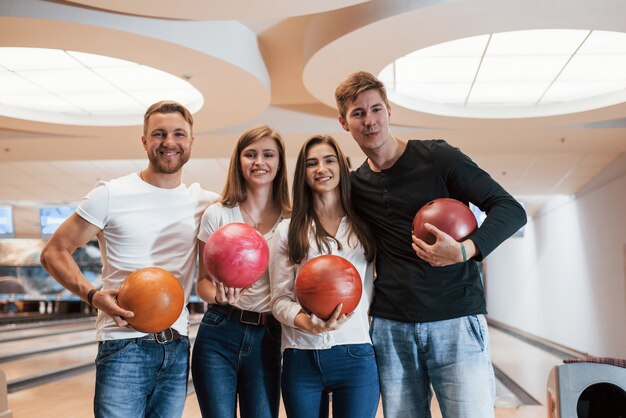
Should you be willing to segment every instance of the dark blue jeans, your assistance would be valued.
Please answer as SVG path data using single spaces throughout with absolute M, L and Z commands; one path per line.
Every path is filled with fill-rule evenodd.
M 281 333 L 280 324 L 275 320 L 268 325 L 252 325 L 242 323 L 235 319 L 227 319 L 222 313 L 213 311 L 209 308 L 203 318 L 194 344 L 192 356 L 192 376 L 201 412 L 204 418 L 231 418 L 236 416 L 237 394 L 240 406 L 240 417 L 245 418 L 278 418 L 280 398 L 280 370 L 281 364 L 280 343 Z
M 100 343 L 96 360 L 96 383 L 94 403 L 94 413 L 96 418 L 110 418 L 149 417 L 170 418 L 181 417 L 186 399 L 189 364 L 189 341 L 187 337 L 180 337 L 182 339 L 163 344 L 157 342 L 138 339 L 109 340 Z
M 329 349 L 317 350 L 286 349 L 283 354 L 282 389 L 284 404 L 288 418 L 316 418 L 328 415 L 328 399 L 325 392 L 331 392 L 333 417 L 342 418 L 375 418 L 379 401 L 380 393 L 378 373 L 372 345 L 368 344 L 338 345 Z

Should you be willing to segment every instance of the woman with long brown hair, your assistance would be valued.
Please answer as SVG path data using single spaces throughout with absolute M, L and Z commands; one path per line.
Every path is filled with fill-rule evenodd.
M 277 230 L 271 253 L 270 272 L 272 291 L 272 311 L 283 327 L 282 346 L 283 353 L 282 392 L 288 418 L 316 418 L 328 415 L 327 393 L 332 392 L 333 416 L 348 418 L 375 417 L 380 393 L 376 364 L 369 334 L 368 310 L 373 284 L 373 268 L 374 248 L 367 226 L 354 212 L 350 204 L 350 183 L 348 162 L 336 142 L 331 136 L 315 136 L 304 144 L 299 154 L 295 171 L 293 191 L 293 209 L 291 221 L 283 221 Z M 340 315 L 342 304 L 338 305 L 330 318 L 324 321 L 300 306 L 294 291 L 297 275 L 306 262 L 322 254 L 331 254 L 343 257 L 352 263 L 360 274 L 364 290 L 357 308 L 351 315 Z

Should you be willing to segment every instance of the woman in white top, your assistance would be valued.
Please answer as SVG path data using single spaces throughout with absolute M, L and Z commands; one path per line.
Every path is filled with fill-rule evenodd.
M 360 418 L 375 417 L 380 394 L 377 368 L 369 334 L 368 309 L 372 293 L 374 248 L 367 226 L 355 214 L 350 205 L 350 181 L 347 161 L 334 139 L 329 136 L 316 136 L 306 141 L 299 154 L 294 176 L 292 219 L 280 224 L 272 247 L 270 259 L 270 275 L 272 290 L 272 312 L 282 325 L 283 366 L 281 384 L 284 404 L 288 418 L 316 418 L 328 415 L 328 392 L 332 393 L 333 417 Z M 338 255 L 350 261 L 357 269 L 363 281 L 363 294 L 356 309 L 351 315 L 340 315 L 342 304 L 338 305 L 330 318 L 325 321 L 308 312 L 299 304 L 294 291 L 297 274 L 307 261 L 322 254 Z
M 280 395 L 280 344 L 281 332 L 280 325 L 270 313 L 270 284 L 267 270 L 258 281 L 244 289 L 225 288 L 223 284 L 212 281 L 203 264 L 199 271 L 196 292 L 209 305 L 201 323 L 193 349 L 192 364 L 192 376 L 202 416 L 219 418 L 236 416 L 237 399 L 239 403 L 239 416 L 246 418 L 278 418 Z M 290 211 L 283 142 L 279 134 L 268 126 L 262 125 L 250 129 L 242 134 L 234 148 L 231 158 L 227 182 L 218 203 L 211 205 L 203 215 L 198 236 L 200 251 L 204 250 L 205 243 L 214 231 L 225 224 L 237 222 L 254 226 L 271 245 L 276 227 L 283 218 L 289 216 Z

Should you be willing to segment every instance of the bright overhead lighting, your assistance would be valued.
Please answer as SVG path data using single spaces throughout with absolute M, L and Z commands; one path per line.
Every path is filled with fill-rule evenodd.
M 151 104 L 161 100 L 177 100 L 194 113 L 202 107 L 204 100 L 202 94 L 186 80 L 158 69 L 119 59 L 80 52 L 34 48 L 0 48 L 0 115 L 42 122 L 78 125 L 117 126 L 142 124 L 144 110 Z
M 83 92 L 87 87 L 89 92 L 105 92 L 111 90 L 111 85 L 89 69 L 85 68 L 79 69 L 59 69 L 49 70 L 21 71 L 14 73 L 19 77 L 39 88 L 52 94 L 75 93 Z
M 626 53 L 622 54 L 602 55 L 599 54 L 574 56 L 569 64 L 563 71 L 558 81 L 610 81 L 626 81 Z
M 405 56 L 405 58 L 428 56 L 431 57 L 462 57 L 466 56 L 479 57 L 484 53 L 487 44 L 489 40 L 489 35 L 481 35 L 479 36 L 469 37 L 443 43 L 433 46 L 421 49 Z
M 404 95 L 409 96 L 419 97 L 423 100 L 432 101 L 438 103 L 455 103 L 464 102 L 468 95 L 472 86 L 471 82 L 459 83 L 451 83 L 453 82 L 441 83 L 432 82 L 428 83 L 414 83 L 402 85 L 397 85 L 397 91 Z
M 610 54 L 626 54 L 626 33 L 617 32 L 595 31 L 594 30 L 579 50 L 579 55 Z
M 495 82 L 490 82 L 486 83 L 475 83 L 472 89 L 467 102 L 469 106 L 477 104 L 485 105 L 486 104 L 498 106 L 533 106 L 536 101 L 549 86 L 549 82 L 507 82 L 503 83 Z
M 80 68 L 81 64 L 75 60 L 64 51 L 52 49 L 30 48 L 15 48 L 7 47 L 5 48 L 0 48 L 0 65 L 6 69 L 17 72 L 24 70 L 33 71 L 42 70 Z
M 591 31 L 584 30 L 562 30 L 555 29 L 551 30 L 534 30 L 496 33 L 492 35 L 487 51 L 487 55 L 492 56 L 571 56 L 584 41 Z
M 542 101 L 546 103 L 554 103 L 578 100 L 586 99 L 596 97 L 599 95 L 610 94 L 618 91 L 624 88 L 623 82 L 607 81 L 560 81 L 553 84 L 550 89 L 543 98 Z
M 489 83 L 512 82 L 551 82 L 557 77 L 559 73 L 567 63 L 568 56 L 539 56 L 485 56 L 478 71 L 472 74 L 476 76 L 476 82 Z
M 489 118 L 532 117 L 563 114 L 583 111 L 616 104 L 626 101 L 626 34 L 617 32 L 549 29 L 486 34 L 447 42 L 421 49 L 398 59 L 384 68 L 379 77 L 386 83 L 391 101 L 417 111 L 452 116 Z
M 92 114 L 115 115 L 121 112 L 126 113 L 143 114 L 147 107 L 141 104 L 125 93 L 121 92 L 100 92 L 80 93 L 60 94 L 61 98 Z
M 415 57 L 409 60 L 399 60 L 396 64 L 396 82 L 400 84 L 405 84 L 431 82 L 471 82 L 474 78 L 477 70 L 480 64 L 480 57 L 460 57 L 450 56 L 448 57 Z

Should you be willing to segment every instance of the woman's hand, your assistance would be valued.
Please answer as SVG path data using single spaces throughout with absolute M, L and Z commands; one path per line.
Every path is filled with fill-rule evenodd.
M 312 314 L 308 314 L 302 311 L 296 316 L 294 323 L 298 329 L 300 328 L 312 334 L 318 334 L 324 332 L 336 330 L 338 329 L 351 317 L 352 313 L 348 315 L 340 313 L 343 307 L 343 304 L 339 304 L 329 319 L 324 320 Z
M 235 304 L 246 289 L 246 288 L 231 288 L 224 286 L 224 284 L 215 280 L 214 282 L 216 288 L 215 301 L 216 303 L 222 305 L 231 304 L 231 305 Z

